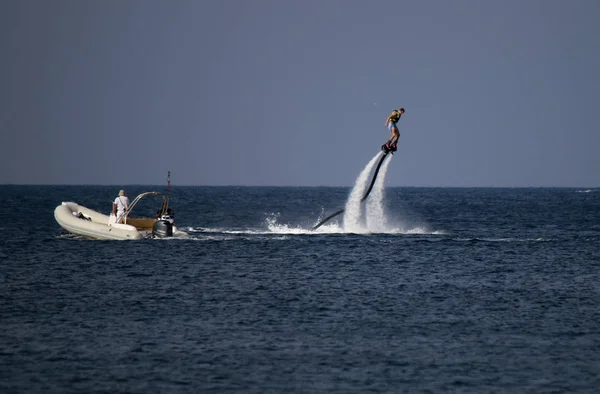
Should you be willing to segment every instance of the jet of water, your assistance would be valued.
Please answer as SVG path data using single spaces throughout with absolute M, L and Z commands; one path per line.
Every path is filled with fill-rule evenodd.
M 393 157 L 389 157 L 383 164 L 381 168 L 373 189 L 367 201 L 366 212 L 366 221 L 367 227 L 370 232 L 375 232 L 379 233 L 388 231 L 383 201 L 384 197 L 385 178 L 390 163 Z
M 364 226 L 361 223 L 362 214 L 361 211 L 361 200 L 369 182 L 369 176 L 375 164 L 383 153 L 378 152 L 365 167 L 359 175 L 351 192 L 345 207 L 345 211 L 343 220 L 345 232 L 365 232 Z

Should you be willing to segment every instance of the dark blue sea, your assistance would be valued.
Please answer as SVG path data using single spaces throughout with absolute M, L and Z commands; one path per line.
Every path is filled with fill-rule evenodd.
M 568 188 L 386 188 L 381 199 L 384 223 L 358 231 L 345 231 L 341 216 L 314 232 L 308 230 L 324 216 L 345 206 L 352 188 L 302 187 L 173 187 L 169 192 L 178 227 L 189 234 L 183 237 L 134 241 L 91 241 L 65 232 L 52 217 L 55 206 L 70 200 L 107 214 L 121 187 L 132 197 L 147 190 L 167 191 L 164 186 L 20 186 L 0 185 L 0 233 L 0 393 L 421 393 L 598 393 L 600 389 L 600 189 Z

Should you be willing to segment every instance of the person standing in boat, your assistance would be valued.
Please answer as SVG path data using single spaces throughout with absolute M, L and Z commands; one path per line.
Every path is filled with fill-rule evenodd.
M 119 223 L 121 219 L 125 217 L 125 211 L 128 209 L 130 202 L 124 190 L 120 190 L 118 197 L 116 197 L 113 203 L 112 212 L 116 217 L 116 222 Z

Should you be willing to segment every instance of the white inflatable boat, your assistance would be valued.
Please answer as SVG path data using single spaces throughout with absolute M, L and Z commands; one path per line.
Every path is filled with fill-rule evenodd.
M 165 194 L 158 192 L 146 192 L 137 196 L 126 211 L 124 219 L 117 223 L 116 218 L 112 213 L 108 216 L 73 202 L 63 202 L 55 208 L 54 215 L 57 222 L 62 228 L 71 233 L 93 239 L 110 240 L 124 240 L 157 237 L 166 237 L 187 235 L 176 228 L 168 206 L 168 198 Z M 147 196 L 161 196 L 163 200 L 156 218 L 134 218 L 130 217 L 132 211 L 139 200 Z

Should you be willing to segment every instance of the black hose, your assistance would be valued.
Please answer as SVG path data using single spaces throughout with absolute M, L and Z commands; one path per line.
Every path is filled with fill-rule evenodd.
M 363 202 L 367 198 L 371 191 L 373 187 L 379 171 L 382 164 L 386 157 L 387 157 L 388 153 L 384 153 L 384 154 L 380 160 L 373 175 L 372 180 L 368 189 L 365 194 L 359 202 Z M 315 226 L 310 230 L 313 231 L 317 229 L 325 223 L 334 217 L 344 212 L 346 208 L 344 208 L 327 217 L 322 220 Z
M 367 198 L 371 191 L 374 185 L 376 179 L 378 175 L 378 173 L 383 162 L 387 156 L 387 153 L 385 153 L 380 160 L 377 166 L 373 176 L 372 180 L 368 189 L 365 194 L 360 201 L 361 202 L 362 202 Z

